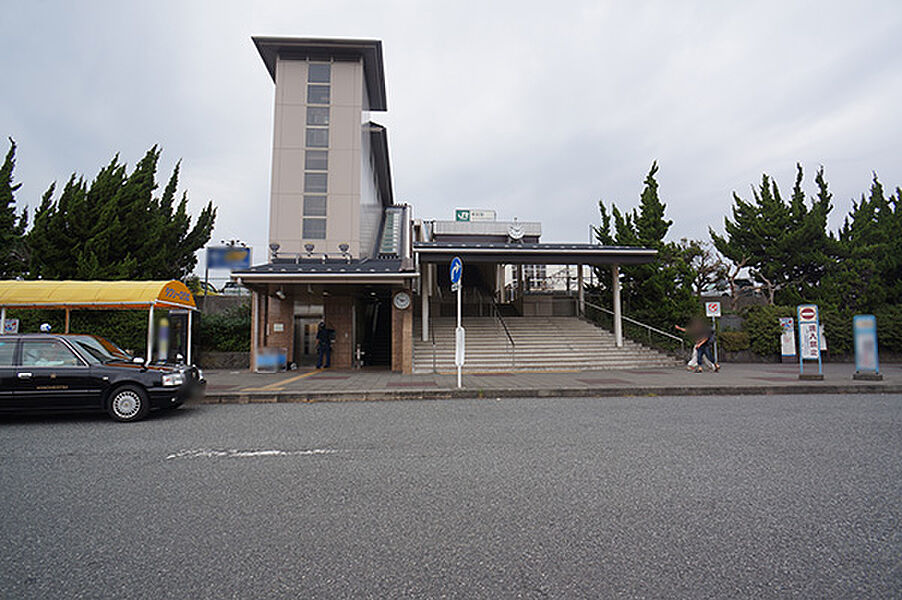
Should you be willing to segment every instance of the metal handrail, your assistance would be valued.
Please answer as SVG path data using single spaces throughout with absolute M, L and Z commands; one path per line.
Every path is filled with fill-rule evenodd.
M 623 320 L 644 328 L 649 332 L 649 337 L 652 332 L 677 341 L 680 343 L 681 352 L 685 352 L 685 340 L 681 337 L 674 335 L 633 319 L 629 317 L 621 315 Z M 615 312 L 587 301 L 583 303 L 587 306 L 606 313 L 613 316 Z
M 516 367 L 516 346 L 508 327 L 501 314 L 500 308 L 496 300 L 493 297 L 491 298 L 494 315 L 501 324 L 511 346 L 511 359 L 512 367 Z

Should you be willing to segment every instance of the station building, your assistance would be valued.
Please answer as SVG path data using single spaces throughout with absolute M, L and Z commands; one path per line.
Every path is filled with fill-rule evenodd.
M 456 314 L 456 295 L 450 290 L 449 263 L 456 255 L 465 263 L 462 303 L 465 329 L 470 323 L 482 336 L 467 346 L 474 357 L 471 369 L 517 370 L 516 332 L 539 332 L 556 318 L 555 327 L 592 327 L 579 320 L 585 313 L 585 273 L 601 265 L 610 268 L 614 289 L 611 338 L 614 348 L 623 349 L 619 286 L 619 265 L 652 262 L 655 249 L 541 243 L 541 223 L 497 220 L 492 210 L 457 210 L 449 221 L 414 218 L 412 205 L 397 201 L 393 190 L 386 128 L 373 120 L 387 108 L 381 41 L 367 40 L 254 37 L 254 42 L 275 86 L 268 262 L 231 274 L 252 292 L 252 370 L 261 352 L 278 348 L 290 363 L 309 364 L 315 360 L 316 328 L 322 319 L 334 333 L 332 367 L 379 366 L 406 373 L 447 367 L 447 324 Z M 567 283 L 548 286 L 547 277 L 548 266 L 566 266 Z M 527 367 L 525 333 L 520 333 L 520 368 Z M 479 343 L 485 346 L 488 357 L 482 366 L 477 359 Z M 512 356 L 493 363 L 498 353 Z

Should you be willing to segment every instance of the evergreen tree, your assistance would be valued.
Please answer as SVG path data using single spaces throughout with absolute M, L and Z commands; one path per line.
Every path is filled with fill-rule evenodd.
M 781 300 L 791 303 L 803 301 L 819 283 L 830 260 L 827 252 L 832 247 L 826 231 L 827 216 L 832 209 L 831 198 L 823 178 L 823 168 L 818 173 L 819 193 L 809 210 L 801 186 L 803 175 L 801 166 L 797 164 L 797 175 L 791 199 L 788 203 L 782 198 L 777 183 L 765 173 L 758 188 L 753 190 L 753 201 L 744 201 L 734 192 L 733 219 L 725 218 L 725 235 L 721 236 L 708 228 L 715 248 L 735 265 L 749 266 L 751 276 L 766 288 L 770 304 L 774 304 L 777 294 L 781 293 Z
M 187 195 L 183 193 L 177 207 L 174 202 L 177 190 L 180 165 L 177 164 L 161 197 L 154 197 L 155 179 L 160 150 L 154 145 L 129 174 L 117 155 L 103 168 L 89 185 L 73 174 L 57 200 L 53 199 L 55 184 L 47 190 L 34 217 L 34 226 L 26 238 L 31 249 L 30 276 L 52 279 L 179 279 L 188 275 L 196 264 L 196 253 L 210 238 L 215 218 L 215 210 L 210 202 L 202 211 L 192 228 L 187 209 Z
M 27 212 L 16 214 L 15 192 L 21 187 L 21 183 L 13 184 L 13 173 L 15 165 L 15 159 L 16 145 L 13 139 L 9 138 L 10 146 L 0 170 L 0 278 L 11 278 L 19 275 L 24 271 L 25 259 L 23 237 L 27 222 Z
M 858 202 L 854 202 L 851 211 L 833 240 L 838 258 L 825 277 L 823 295 L 824 301 L 854 312 L 872 312 L 886 305 L 899 305 L 902 301 L 902 209 L 902 191 L 898 187 L 895 193 L 888 198 L 875 173 L 868 196 L 863 194 Z
M 635 246 L 657 249 L 658 255 L 653 263 L 642 265 L 625 265 L 621 267 L 622 300 L 625 314 L 644 322 L 668 329 L 675 323 L 683 322 L 698 310 L 698 304 L 693 295 L 693 282 L 697 274 L 687 261 L 685 252 L 679 244 L 664 241 L 673 222 L 665 218 L 666 206 L 659 197 L 656 176 L 659 167 L 655 161 L 646 177 L 638 208 L 624 214 L 613 204 L 609 213 L 603 201 L 598 202 L 602 225 L 595 228 L 595 237 L 602 245 Z M 612 295 L 610 272 L 605 269 L 597 269 L 600 293 L 605 303 L 610 303 Z

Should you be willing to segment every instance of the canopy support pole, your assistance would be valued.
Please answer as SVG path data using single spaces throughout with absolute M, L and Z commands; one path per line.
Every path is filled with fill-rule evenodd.
M 70 308 L 67 307 L 65 310 L 65 329 L 63 333 L 68 334 L 70 330 Z
M 154 305 L 152 304 L 149 309 L 147 339 L 147 352 L 145 362 L 146 366 L 150 364 L 152 360 L 153 337 L 154 321 Z
M 613 313 L 615 342 L 616 347 L 623 347 L 622 321 L 621 296 L 619 265 L 616 264 L 612 266 Z
M 585 312 L 585 299 L 584 284 L 583 265 L 578 265 L 578 316 L 584 316 Z
M 193 364 L 192 361 L 192 315 L 193 311 L 189 310 L 187 316 L 187 345 L 186 349 L 187 365 L 190 366 Z
M 2 307 L 0 310 L 0 335 L 5 334 L 6 312 L 6 307 Z

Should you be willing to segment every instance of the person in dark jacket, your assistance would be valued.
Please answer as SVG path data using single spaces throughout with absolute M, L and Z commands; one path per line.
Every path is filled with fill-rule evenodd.
M 317 344 L 317 368 L 329 368 L 331 360 L 331 347 L 334 330 L 327 328 L 325 322 L 321 321 L 319 324 L 316 336 Z

